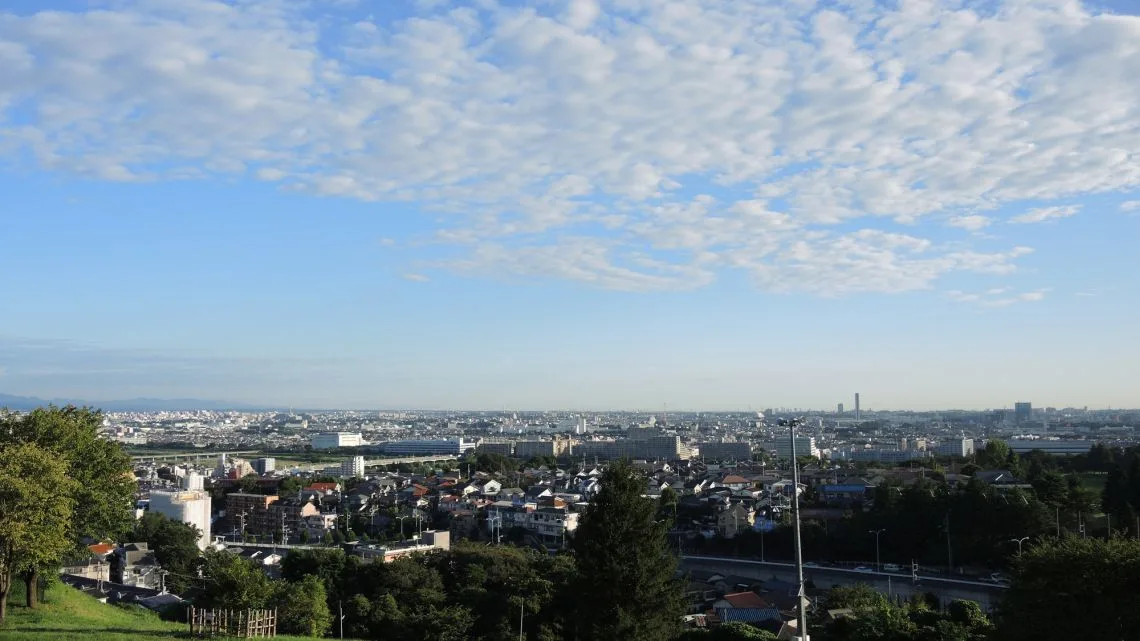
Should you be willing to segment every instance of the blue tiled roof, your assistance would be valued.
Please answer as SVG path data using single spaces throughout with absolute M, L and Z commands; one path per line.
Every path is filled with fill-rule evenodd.
M 723 622 L 744 622 L 749 623 L 760 622 L 770 620 L 783 620 L 780 612 L 775 608 L 717 608 L 717 617 Z
M 820 489 L 821 492 L 841 492 L 864 493 L 866 490 L 866 486 L 861 484 L 840 484 L 838 485 L 823 485 Z

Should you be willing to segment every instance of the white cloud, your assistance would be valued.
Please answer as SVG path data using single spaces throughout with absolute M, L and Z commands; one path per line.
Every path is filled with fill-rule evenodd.
M 1009 222 L 1022 224 L 1029 223 L 1037 223 L 1069 217 L 1074 215 L 1080 210 L 1080 206 L 1074 205 L 1058 206 L 1038 208 L 1032 209 L 1023 214 L 1013 217 Z
M 1048 289 L 1041 289 L 1017 293 L 1012 292 L 1011 288 L 1001 287 L 988 290 L 983 292 L 971 293 L 955 290 L 947 291 L 946 296 L 957 302 L 972 304 L 984 307 L 1004 307 L 1020 303 L 1039 302 L 1045 299 Z
M 1120 210 L 1124 212 L 1131 212 L 1140 210 L 1140 200 L 1132 200 L 1120 203 Z
M 991 225 L 993 221 L 988 217 L 980 215 L 962 215 L 950 219 L 949 224 L 951 226 L 967 230 L 973 232 L 979 231 Z
M 1042 206 L 1013 220 L 1046 220 L 1076 213 L 1053 202 L 1086 194 L 1124 191 L 1140 184 L 1140 18 L 1095 14 L 1073 0 L 1027 0 L 883 3 L 842 0 L 822 9 L 801 0 L 550 2 L 528 7 L 417 1 L 432 14 L 391 25 L 344 22 L 311 3 L 123 2 L 100 11 L 0 15 L 0 159 L 107 180 L 194 179 L 239 175 L 279 182 L 283 188 L 370 201 L 415 201 L 449 221 L 432 242 L 456 239 L 467 254 L 447 265 L 481 273 L 538 274 L 621 288 L 690 287 L 709 282 L 723 269 L 745 269 L 766 289 L 828 293 L 924 289 L 945 274 L 978 269 L 1012 271 L 1017 251 L 974 252 L 918 238 L 899 244 L 882 235 L 838 234 L 828 227 L 838 222 L 873 229 L 882 218 L 909 223 L 935 213 L 972 232 L 990 219 L 967 212 L 1032 202 Z
M 418 273 L 406 273 L 402 275 L 403 279 L 413 282 L 427 282 L 431 279 L 426 275 Z

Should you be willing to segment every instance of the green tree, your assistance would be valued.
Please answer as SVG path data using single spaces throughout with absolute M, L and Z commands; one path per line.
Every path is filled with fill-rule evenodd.
M 659 518 L 666 520 L 671 526 L 675 524 L 677 516 L 679 501 L 676 491 L 670 487 L 666 487 L 661 490 L 659 498 Z
M 321 581 L 330 602 L 347 597 L 343 586 L 345 571 L 349 564 L 348 557 L 341 549 L 326 549 L 294 550 L 281 560 L 281 577 L 288 581 L 297 582 L 302 580 L 307 576 L 314 576 Z
M 288 476 L 281 479 L 277 492 L 282 497 L 295 495 L 302 489 L 303 485 L 299 478 L 292 476 Z
M 74 504 L 75 483 L 68 475 L 68 464 L 50 452 L 32 443 L 0 446 L 0 624 L 5 619 L 7 599 L 14 574 L 24 572 L 26 580 L 30 571 L 57 562 L 72 546 L 70 538 Z M 35 607 L 36 582 L 27 580 L 27 606 Z
M 68 466 L 68 474 L 76 483 L 70 487 L 70 496 L 74 509 L 70 529 L 74 548 L 81 549 L 83 543 L 117 538 L 130 531 L 133 521 L 133 496 L 137 486 L 129 458 L 118 443 L 98 437 L 103 418 L 100 412 L 87 408 L 47 406 L 22 415 L 0 412 L 0 445 L 31 443 L 50 451 Z M 23 570 L 26 585 L 35 585 L 43 566 L 36 565 Z M 37 591 L 29 590 L 28 604 L 34 608 Z
M 860 610 L 856 616 L 850 620 L 849 631 L 845 637 L 845 641 L 910 641 L 915 637 L 918 627 L 910 617 L 906 609 L 885 603 L 873 607 Z
M 170 572 L 170 589 L 176 593 L 184 592 L 190 586 L 189 577 L 196 575 L 202 553 L 198 547 L 199 531 L 191 525 L 178 521 L 174 521 L 159 513 L 147 512 L 139 521 L 132 536 L 133 540 L 146 542 L 154 552 L 155 558 L 162 568 Z
M 198 607 L 234 609 L 259 609 L 267 607 L 274 594 L 274 586 L 264 572 L 255 564 L 241 557 L 226 551 L 207 551 L 202 568 L 203 589 L 194 600 Z
M 981 452 L 977 456 L 978 465 L 985 469 L 989 469 L 1002 468 L 1006 467 L 1012 452 L 1006 443 L 999 439 L 989 439 Z
M 237 486 L 240 492 L 245 493 L 254 494 L 261 493 L 261 487 L 259 483 L 259 476 L 253 471 L 239 479 Z
M 657 502 L 642 497 L 646 480 L 628 461 L 622 460 L 609 465 L 600 479 L 601 490 L 588 507 L 574 538 L 573 548 L 579 571 L 574 619 L 578 638 L 585 639 L 635 641 L 658 641 L 676 636 L 684 610 L 683 588 L 675 576 L 677 561 L 666 540 L 667 524 L 657 520 Z
M 709 641 L 776 641 L 777 636 L 767 631 L 759 629 L 745 623 L 739 622 L 730 622 L 718 626 L 712 630 L 708 637 Z
M 1131 539 L 1115 538 L 1111 540 L 1070 536 L 1057 541 L 1048 539 L 1029 548 L 1015 559 L 1009 588 L 998 611 L 996 641 L 1039 641 L 1043 639 L 1080 639 L 1089 637 L 1089 622 L 1094 622 L 1095 636 L 1112 640 L 1140 639 L 1140 594 L 1136 577 L 1140 577 L 1140 542 Z
M 833 588 L 827 596 L 827 609 L 846 609 L 859 610 L 878 607 L 886 604 L 886 599 L 882 594 L 866 584 L 858 584 L 851 586 Z
M 324 636 L 331 626 L 332 620 L 323 583 L 318 577 L 309 575 L 296 582 L 278 582 L 273 602 L 278 611 L 279 633 L 318 637 Z
M 1115 465 L 1107 474 L 1106 482 L 1102 492 L 1101 502 L 1104 510 L 1118 525 L 1127 526 L 1132 523 L 1134 515 L 1130 501 L 1130 490 L 1128 480 L 1120 465 Z

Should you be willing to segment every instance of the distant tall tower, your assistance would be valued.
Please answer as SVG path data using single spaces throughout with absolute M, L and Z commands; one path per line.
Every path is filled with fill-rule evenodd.
M 837 408 L 837 413 L 841 415 L 844 413 L 844 404 L 842 403 L 838 403 Z
M 1032 415 L 1032 404 L 1029 402 L 1016 402 L 1014 406 L 1015 410 L 1015 422 L 1018 424 L 1028 423 L 1031 419 Z
M 855 404 L 854 408 L 856 421 L 861 420 L 860 395 L 859 393 L 855 393 L 854 400 Z

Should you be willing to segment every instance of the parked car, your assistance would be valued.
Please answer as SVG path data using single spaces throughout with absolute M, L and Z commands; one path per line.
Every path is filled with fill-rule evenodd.
M 898 564 L 888 563 L 883 565 L 884 571 L 891 572 L 897 572 L 901 571 L 901 567 Z
M 854 571 L 858 572 L 862 572 L 871 573 L 875 571 L 871 568 L 866 566 L 859 566 L 854 568 Z

